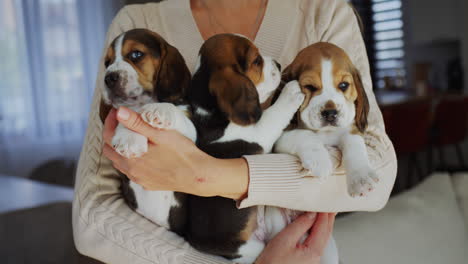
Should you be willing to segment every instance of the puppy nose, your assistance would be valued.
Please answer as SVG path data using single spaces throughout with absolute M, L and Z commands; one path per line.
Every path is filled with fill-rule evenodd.
M 335 121 L 337 117 L 338 111 L 334 109 L 329 109 L 331 110 L 323 110 L 321 113 L 322 116 L 326 121 L 331 122 Z
M 112 73 L 108 73 L 105 77 L 105 83 L 109 88 L 114 87 L 117 82 L 119 81 L 120 77 L 120 75 L 116 72 L 110 72 Z
M 279 70 L 280 72 L 281 70 L 281 65 L 275 60 L 273 60 L 275 64 Z

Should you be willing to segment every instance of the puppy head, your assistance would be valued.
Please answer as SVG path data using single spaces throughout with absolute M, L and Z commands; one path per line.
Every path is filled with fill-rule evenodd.
M 358 71 L 354 66 L 344 50 L 330 43 L 316 43 L 302 50 L 288 67 L 283 71 L 283 79 L 286 83 L 292 80 L 298 80 L 302 89 L 306 96 L 303 104 L 300 108 L 299 117 L 301 124 L 313 130 L 333 130 L 338 127 L 346 127 L 354 124 L 361 133 L 367 128 L 367 117 L 369 110 L 368 100 Z
M 103 99 L 106 104 L 112 105 L 116 108 L 120 106 L 139 106 L 147 103 L 156 101 L 176 103 L 183 100 L 190 84 L 190 73 L 183 58 L 176 48 L 170 45 L 159 35 L 151 31 L 144 29 L 135 29 L 126 32 L 117 37 L 108 48 L 105 59 L 105 87 L 103 93 Z
M 279 64 L 270 58 L 260 55 L 258 48 L 249 40 L 243 36 L 230 34 L 221 34 L 212 37 L 205 42 L 201 48 L 199 55 L 199 63 L 192 81 L 193 92 L 198 94 L 200 100 L 204 100 L 200 97 L 207 92 L 216 104 L 211 107 L 220 109 L 225 114 L 229 120 L 241 125 L 248 125 L 257 122 L 261 116 L 261 109 L 260 104 L 266 101 L 274 92 L 280 83 L 281 77 Z

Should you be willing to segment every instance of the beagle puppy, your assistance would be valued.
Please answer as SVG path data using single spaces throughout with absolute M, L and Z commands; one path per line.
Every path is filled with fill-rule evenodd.
M 350 196 L 363 196 L 373 190 L 374 186 L 379 180 L 377 175 L 370 165 L 364 140 L 362 136 L 367 127 L 367 118 L 369 110 L 369 103 L 358 71 L 352 63 L 345 51 L 333 44 L 324 42 L 311 45 L 300 51 L 294 60 L 283 72 L 283 81 L 297 80 L 305 96 L 305 100 L 298 111 L 294 129 L 285 132 L 275 145 L 275 151 L 297 155 L 301 160 L 304 167 L 309 170 L 311 174 L 324 180 L 333 172 L 333 166 L 325 145 L 336 146 L 342 151 L 344 165 L 347 172 L 347 188 Z
M 156 128 L 169 129 L 175 129 L 192 140 L 196 140 L 196 130 L 188 115 L 187 93 L 189 89 L 191 77 L 185 62 L 179 51 L 154 32 L 144 29 L 133 29 L 122 34 L 115 39 L 108 48 L 105 57 L 105 73 L 100 114 L 103 122 L 111 107 L 117 108 L 121 106 L 125 106 L 140 113 L 144 121 Z M 185 195 L 168 191 L 148 191 L 123 175 L 122 191 L 125 199 L 129 206 L 152 221 L 177 233 L 181 234 L 185 221 L 185 213 L 184 208 Z M 112 142 L 114 149 L 120 154 L 128 158 L 139 157 L 147 151 L 148 145 L 147 138 L 130 130 L 119 124 L 116 129 Z
M 200 149 L 217 158 L 239 158 L 245 155 L 266 153 L 270 152 L 274 144 L 288 125 L 304 99 L 304 95 L 296 81 L 287 84 L 274 104 L 264 110 L 260 107 L 274 94 L 281 81 L 280 65 L 271 58 L 261 55 L 257 47 L 248 39 L 240 35 L 228 34 L 220 34 L 207 39 L 200 49 L 196 72 L 192 78 L 192 84 L 189 95 L 193 115 L 192 120 L 196 127 L 198 136 L 197 143 Z M 186 238 L 193 247 L 201 251 L 226 257 L 238 263 L 253 263 L 264 248 L 264 242 L 259 240 L 253 235 L 257 227 L 257 207 L 238 209 L 234 200 L 218 197 L 200 197 L 188 195 L 188 214 Z

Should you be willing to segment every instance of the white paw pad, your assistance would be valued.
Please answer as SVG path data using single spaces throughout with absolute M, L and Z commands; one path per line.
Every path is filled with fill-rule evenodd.
M 370 167 L 365 169 L 361 169 L 352 171 L 348 173 L 347 185 L 349 194 L 353 197 L 360 196 L 365 196 L 375 188 L 375 184 L 380 180 L 377 175 Z
M 139 157 L 146 153 L 148 149 L 148 145 L 147 138 L 139 134 L 132 132 L 123 131 L 121 132 L 116 132 L 112 140 L 112 144 L 116 152 L 123 156 L 127 158 L 132 158 Z
M 155 103 L 151 104 L 148 104 L 142 107 L 140 114 L 143 120 L 153 127 L 161 129 L 170 129 L 174 127 L 174 123 L 176 120 L 175 112 L 176 114 L 177 108 L 173 104 L 167 103 Z

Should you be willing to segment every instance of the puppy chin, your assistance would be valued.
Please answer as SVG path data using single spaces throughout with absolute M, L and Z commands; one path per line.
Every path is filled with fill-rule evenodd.
M 130 108 L 137 108 L 149 103 L 154 103 L 158 100 L 154 100 L 151 96 L 144 94 L 142 94 L 137 96 L 131 97 L 124 97 L 126 98 L 119 97 L 112 97 L 112 95 L 110 100 L 113 107 L 116 108 L 123 106 Z

